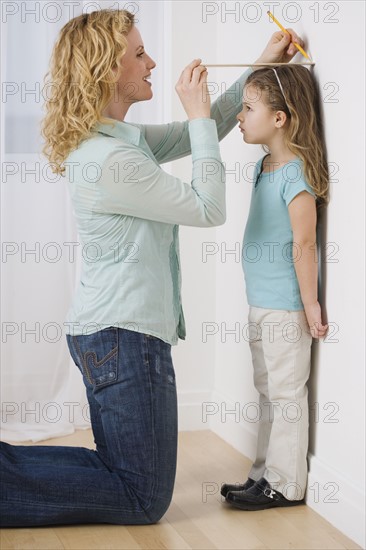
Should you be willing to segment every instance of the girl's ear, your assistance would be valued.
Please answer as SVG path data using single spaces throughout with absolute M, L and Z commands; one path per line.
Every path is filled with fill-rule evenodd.
M 287 120 L 287 116 L 286 116 L 285 112 L 281 111 L 277 111 L 275 114 L 275 126 L 278 128 L 280 128 L 284 126 Z

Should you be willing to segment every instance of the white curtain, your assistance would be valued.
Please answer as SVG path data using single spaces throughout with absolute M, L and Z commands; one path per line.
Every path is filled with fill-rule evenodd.
M 135 105 L 130 109 L 126 121 L 160 123 L 169 121 L 168 108 L 172 91 L 168 59 L 164 54 L 165 48 L 170 49 L 170 2 L 119 2 L 115 1 L 83 2 L 8 2 L 2 18 L 2 99 L 3 115 L 1 125 L 2 181 L 1 190 L 1 235 L 2 247 L 1 270 L 1 325 L 2 329 L 1 352 L 1 438 L 8 441 L 38 440 L 71 433 L 77 428 L 89 427 L 88 408 L 81 376 L 71 359 L 66 343 L 64 322 L 80 273 L 80 245 L 66 182 L 48 170 L 46 160 L 41 154 L 42 143 L 39 127 L 43 114 L 42 86 L 53 46 L 59 31 L 69 19 L 82 13 L 107 8 L 128 9 L 136 13 L 137 23 L 147 51 L 157 63 L 153 76 L 154 97 L 151 101 Z

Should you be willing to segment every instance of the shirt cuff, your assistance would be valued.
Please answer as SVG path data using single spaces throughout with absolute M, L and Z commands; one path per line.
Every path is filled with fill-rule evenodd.
M 215 158 L 221 162 L 221 159 L 216 121 L 210 118 L 198 118 L 189 121 L 189 131 L 191 146 L 192 161 L 207 158 Z

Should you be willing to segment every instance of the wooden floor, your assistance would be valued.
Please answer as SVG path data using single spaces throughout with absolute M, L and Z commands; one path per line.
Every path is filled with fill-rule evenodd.
M 164 518 L 157 524 L 149 526 L 123 526 L 95 525 L 7 529 L 1 529 L 1 550 L 16 549 L 52 550 L 65 549 L 75 550 L 150 549 L 236 549 L 240 550 L 269 549 L 356 549 L 361 548 L 345 536 L 305 505 L 286 509 L 274 509 L 257 512 L 246 512 L 232 508 L 223 501 L 218 490 L 222 482 L 236 482 L 243 478 L 243 473 L 248 471 L 251 462 L 211 432 L 184 432 L 179 434 L 179 447 L 178 468 L 173 501 Z M 93 448 L 91 431 L 79 431 L 71 436 L 46 441 L 40 444 L 77 445 Z

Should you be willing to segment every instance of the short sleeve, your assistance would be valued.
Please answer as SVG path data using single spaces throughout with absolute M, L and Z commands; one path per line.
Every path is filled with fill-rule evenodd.
M 306 191 L 312 195 L 316 200 L 316 194 L 310 186 L 306 181 L 303 172 L 302 163 L 296 162 L 290 162 L 285 165 L 282 170 L 282 179 L 281 194 L 287 207 L 293 199 L 300 193 L 303 191 Z

